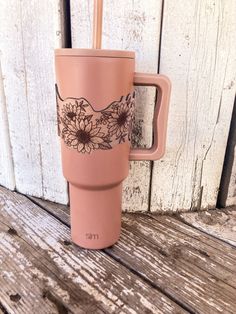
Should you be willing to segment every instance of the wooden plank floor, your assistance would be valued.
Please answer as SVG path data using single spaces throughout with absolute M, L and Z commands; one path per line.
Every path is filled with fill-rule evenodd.
M 221 211 L 217 210 L 204 213 L 190 213 L 177 216 L 156 216 L 149 214 L 124 214 L 120 241 L 115 245 L 104 250 L 84 250 L 70 242 L 69 213 L 68 207 L 27 197 L 0 187 L 0 313 L 38 313 L 142 313 L 236 313 L 236 280 L 235 213 L 234 209 Z

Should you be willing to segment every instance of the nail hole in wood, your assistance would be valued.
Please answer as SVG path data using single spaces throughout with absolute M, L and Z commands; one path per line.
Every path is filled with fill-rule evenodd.
M 15 294 L 11 294 L 10 296 L 10 300 L 14 302 L 18 302 L 21 298 L 21 296 L 17 293 Z
M 68 246 L 73 244 L 69 241 L 65 240 L 63 241 L 64 245 Z
M 202 250 L 198 249 L 198 252 L 202 255 L 206 257 L 210 257 L 210 255 L 206 252 Z
M 17 232 L 14 228 L 10 227 L 7 232 L 11 235 L 17 235 Z

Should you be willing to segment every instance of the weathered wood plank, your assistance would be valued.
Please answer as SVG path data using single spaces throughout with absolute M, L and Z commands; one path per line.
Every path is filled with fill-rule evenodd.
M 100 313 L 99 304 L 94 306 L 95 301 L 93 296 L 88 294 L 76 284 L 67 279 L 65 275 L 53 262 L 48 260 L 47 253 L 41 253 L 37 250 L 37 246 L 31 246 L 21 238 L 16 230 L 0 223 L 1 237 L 1 260 L 4 261 L 1 265 L 1 269 L 2 275 L 0 279 L 2 290 L 0 294 L 1 301 L 11 314 L 12 310 L 15 313 L 85 313 L 91 312 Z M 82 278 L 77 278 L 77 283 L 84 284 Z M 75 275 L 71 269 L 71 275 Z M 71 266 L 65 265 L 69 268 Z
M 204 233 L 199 230 L 176 219 L 169 217 L 164 217 L 160 218 L 155 216 L 154 219 L 158 221 L 161 225 L 165 225 L 173 229 L 182 233 L 184 238 L 191 236 L 192 245 L 196 247 L 200 251 L 205 251 L 206 246 L 208 247 L 207 251 L 208 251 L 211 258 L 214 262 L 218 263 L 231 271 L 236 272 L 236 268 L 235 263 L 236 253 L 235 249 L 221 241 Z
M 217 313 L 222 311 L 225 313 L 232 313 L 236 305 L 234 298 L 236 291 L 236 268 L 235 264 L 236 252 L 232 247 L 193 228 L 172 217 L 167 216 L 127 215 L 123 215 L 123 224 L 121 238 L 117 245 L 111 248 L 104 250 L 110 255 L 132 269 L 151 282 L 160 289 L 194 313 Z M 63 221 L 65 215 L 69 215 L 68 209 L 59 205 L 51 204 L 42 200 L 38 200 L 41 206 L 45 208 Z M 65 222 L 69 223 L 68 217 Z
M 231 0 L 227 1 L 201 0 L 190 1 L 186 0 L 177 1 L 165 0 L 161 47 L 160 73 L 166 74 L 172 82 L 172 90 L 168 131 L 167 151 L 165 157 L 159 162 L 154 163 L 152 186 L 151 211 L 172 211 L 214 208 L 216 203 L 230 123 L 236 88 L 235 80 L 236 56 L 236 2 Z
M 47 287 L 48 284 L 50 288 L 59 289 L 61 293 L 66 292 L 57 283 L 57 279 L 53 278 L 53 275 L 47 276 L 48 269 L 43 265 L 42 260 L 36 258 L 33 254 L 28 252 L 27 246 L 25 242 L 17 237 L 16 229 L 11 229 L 6 225 L 5 225 L 0 222 L 0 240 L 1 238 L 0 267 L 1 272 L 0 279 L 1 288 L 0 297 L 1 303 L 4 304 L 4 308 L 10 313 L 58 313 L 56 310 L 55 305 L 50 302 L 47 298 L 43 297 L 43 292 Z M 34 263 L 38 266 L 33 266 Z M 38 275 L 40 279 L 38 280 Z
M 3 81 L 7 108 L 16 184 L 17 190 L 23 193 L 41 197 L 63 203 L 67 203 L 67 187 L 61 171 L 59 142 L 57 138 L 56 123 L 56 112 L 54 82 L 54 48 L 63 45 L 63 27 L 61 20 L 62 1 L 58 0 L 42 1 L 11 0 L 2 2 L 0 13 L 0 44 Z
M 136 50 L 136 71 L 156 73 L 158 66 L 158 61 L 160 30 L 161 20 L 162 0 L 150 0 L 146 6 L 141 0 L 135 1 L 110 1 L 104 1 L 104 16 L 102 46 L 105 49 L 113 49 Z M 130 169 L 130 174 L 124 184 L 123 203 L 123 211 L 147 211 L 149 204 L 150 166 L 150 162 L 131 162 Z M 155 96 L 155 88 L 137 88 L 136 119 L 133 135 L 133 146 L 150 146 L 152 142 L 152 120 Z M 87 48 L 92 47 L 92 33 L 93 1 L 71 0 L 71 7 L 72 37 L 72 46 L 75 47 Z
M 217 277 L 213 276 L 207 272 L 193 264 L 185 263 L 174 250 L 169 256 L 164 246 L 160 248 L 155 240 L 160 235 L 157 233 L 155 239 L 153 236 L 147 237 L 142 231 L 142 226 L 139 227 L 139 231 L 134 233 L 133 229 L 125 224 L 122 232 L 121 241 L 115 246 L 108 250 L 112 256 L 122 261 L 124 265 L 131 267 L 138 273 L 174 299 L 184 304 L 186 308 L 194 313 L 234 313 L 236 305 L 235 295 L 236 290 Z M 206 267 L 207 270 L 207 262 Z
M 224 214 L 222 214 L 222 210 L 217 210 L 215 211 L 211 210 L 207 212 L 193 213 L 184 213 L 180 215 L 181 219 L 182 219 L 191 225 L 188 225 L 170 216 L 145 215 L 143 221 L 141 216 L 134 215 L 134 224 L 138 218 L 138 221 L 144 223 L 146 219 L 150 225 L 149 231 L 144 235 L 147 236 L 151 231 L 151 227 L 158 228 L 158 232 L 164 233 L 168 238 L 160 238 L 159 240 L 164 242 L 162 243 L 164 247 L 165 241 L 175 241 L 178 239 L 180 243 L 188 245 L 188 249 L 194 248 L 201 254 L 209 255 L 210 253 L 211 260 L 225 267 L 234 272 L 236 272 L 236 267 L 235 263 L 236 255 L 236 250 L 235 250 L 216 239 L 208 236 L 205 233 L 218 237 L 219 239 L 227 242 L 224 233 L 228 234 L 228 232 L 234 231 L 235 221 L 235 211 L 229 210 L 224 210 Z M 51 202 L 46 201 L 36 198 L 32 198 L 33 201 L 66 224 L 70 226 L 69 207 Z M 213 232 L 215 218 L 216 216 L 217 221 L 225 222 L 225 229 L 222 234 Z M 205 225 L 204 227 L 200 227 L 196 222 L 194 218 L 196 215 L 206 218 L 201 219 L 209 223 L 210 226 Z M 199 230 L 192 228 L 192 226 L 197 227 Z M 156 223 L 153 223 L 153 219 L 155 219 Z M 123 215 L 124 220 L 127 217 Z M 206 233 L 199 231 L 202 230 Z M 209 212 L 212 214 L 209 216 Z M 223 217 L 220 220 L 219 217 Z M 225 217 L 227 213 L 227 218 Z
M 189 217 L 199 214 L 197 213 L 184 213 L 179 216 L 190 225 L 188 225 L 170 216 L 160 216 L 152 214 L 150 216 L 144 215 L 144 220 L 147 219 L 151 225 L 150 217 L 156 220 L 155 224 L 155 228 L 159 227 L 159 232 L 164 232 L 166 236 L 170 237 L 171 242 L 174 238 L 181 239 L 182 243 L 190 245 L 204 254 L 205 250 L 211 254 L 211 259 L 217 263 L 226 267 L 230 270 L 236 272 L 236 267 L 235 263 L 236 255 L 236 250 L 224 244 L 223 242 L 211 237 L 200 231 L 201 229 L 195 224 L 195 220 Z M 68 225 L 70 225 L 69 207 L 55 203 L 46 201 L 35 197 L 30 197 L 33 201 L 63 222 Z M 230 227 L 235 226 L 235 211 L 224 210 L 228 217 L 227 219 L 221 219 L 227 221 L 226 232 L 229 224 Z M 211 213 L 215 212 L 214 216 L 218 217 L 225 216 L 221 214 L 223 210 L 215 210 L 217 211 L 210 210 L 209 212 Z M 216 233 L 210 233 L 205 226 L 205 228 L 201 230 L 215 237 Z M 142 216 L 135 215 L 135 216 L 129 216 L 131 221 L 133 217 L 134 222 Z M 204 217 L 208 213 L 206 212 L 200 212 L 199 215 Z M 219 239 L 225 240 L 223 233 L 221 237 L 219 234 Z M 191 225 L 200 229 L 200 230 L 195 230 Z M 208 218 L 210 222 L 213 218 Z M 169 240 L 164 238 L 164 242 Z M 127 217 L 123 215 L 124 220 Z
M 140 216 L 135 221 L 127 220 L 127 223 L 136 230 L 142 229 L 143 234 L 151 239 L 155 239 L 155 242 L 165 255 L 174 256 L 180 261 L 185 264 L 185 267 L 191 269 L 192 265 L 196 266 L 209 274 L 235 288 L 236 288 L 236 271 L 235 262 L 236 250 L 232 250 L 230 246 L 223 244 L 224 252 L 217 249 L 217 240 L 215 244 L 216 248 L 201 241 L 201 238 L 205 236 L 200 231 L 198 234 L 198 238 L 195 238 L 190 235 L 184 233 L 168 223 L 169 219 L 175 224 L 179 224 L 179 221 L 172 218 L 169 218 L 158 220 L 154 217 L 149 218 Z M 220 242 L 221 246 L 222 242 Z
M 168 225 L 169 227 L 179 231 L 185 235 L 186 236 L 191 236 L 191 237 L 194 244 L 195 246 L 196 244 L 195 240 L 200 240 L 200 242 L 204 245 L 208 245 L 217 251 L 216 257 L 221 255 L 222 259 L 220 263 L 225 259 L 231 259 L 231 262 L 228 262 L 227 263 L 227 267 L 235 271 L 235 263 L 232 262 L 236 257 L 236 253 L 235 249 L 228 245 L 227 246 L 227 254 L 225 254 L 226 247 L 224 242 L 221 241 L 204 233 L 197 229 L 192 227 L 192 226 L 182 222 L 180 220 L 166 216 L 159 217 L 154 215 L 154 219 L 158 221 L 162 224 Z
M 227 209 L 213 210 L 205 211 L 197 213 L 185 213 L 180 215 L 181 219 L 191 225 L 203 231 L 208 234 L 212 235 L 217 238 L 229 243 L 234 246 L 236 246 L 236 212 L 235 207 L 231 209 Z
M 0 154 L 0 184 L 12 190 L 15 188 L 15 182 L 13 164 L 12 153 L 10 141 L 8 121 L 6 109 L 6 103 L 4 91 L 3 84 L 4 77 L 2 76 L 1 65 L 1 61 L 0 63 L 0 141 L 1 145 Z
M 184 313 L 184 310 L 160 292 L 149 285 L 103 252 L 81 249 L 71 243 L 69 228 L 25 197 L 0 187 L 1 242 L 0 240 L 2 258 L 0 259 L 1 267 L 10 276 L 9 271 L 13 272 L 12 278 L 14 282 L 9 286 L 0 291 L 0 299 L 4 307 L 10 308 L 11 313 L 22 313 L 28 313 L 33 311 L 35 303 L 34 293 L 40 298 L 43 294 L 46 302 L 53 303 L 64 308 L 69 313 L 147 313 Z M 17 312 L 9 300 L 8 290 L 12 293 L 21 293 L 21 298 L 18 302 Z M 4 284 L 6 279 L 0 271 L 0 277 Z M 42 313 L 49 313 L 41 306 Z M 13 270 L 9 270 L 7 266 L 12 266 Z M 28 292 L 32 290 L 32 295 Z M 23 271 L 19 272 L 20 267 Z

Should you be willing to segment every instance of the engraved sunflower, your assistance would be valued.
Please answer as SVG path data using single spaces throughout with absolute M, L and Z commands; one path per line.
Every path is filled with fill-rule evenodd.
M 115 135 L 117 140 L 118 138 L 120 143 L 121 142 L 125 140 L 125 136 L 130 133 L 131 126 L 133 117 L 133 104 L 131 101 L 128 105 L 126 101 L 113 108 L 113 112 L 111 112 L 108 121 L 108 128 L 110 136 Z
M 85 116 L 85 117 L 81 119 L 77 119 L 73 122 L 67 125 L 66 129 L 64 130 L 65 140 L 66 144 L 74 148 L 79 152 L 86 153 L 90 153 L 92 150 L 100 148 L 103 149 L 105 145 L 107 149 L 111 148 L 109 143 L 104 140 L 104 133 L 100 132 L 101 127 L 98 127 L 90 121 L 90 117 Z
M 62 110 L 63 118 L 68 121 L 68 122 L 73 121 L 75 122 L 77 117 L 81 114 L 81 108 L 78 104 L 78 102 L 75 102 L 75 104 L 70 103 L 66 103 Z
M 134 100 L 135 94 L 133 93 L 121 97 L 119 101 L 115 101 L 103 110 L 99 111 L 95 111 L 88 101 L 84 98 L 67 98 L 65 102 L 58 95 L 57 98 L 58 127 L 59 135 L 67 146 L 73 148 L 82 153 L 91 153 L 91 151 L 99 149 L 106 150 L 110 149 L 116 145 L 130 139 L 133 121 L 134 111 Z

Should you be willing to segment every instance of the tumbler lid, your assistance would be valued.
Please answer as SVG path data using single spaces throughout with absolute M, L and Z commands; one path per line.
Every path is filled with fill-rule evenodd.
M 121 58 L 125 58 L 134 59 L 135 57 L 135 53 L 134 51 L 116 50 L 94 49 L 89 49 L 71 48 L 64 48 L 60 49 L 55 49 L 55 56 L 59 56 L 88 57 L 102 57 Z

